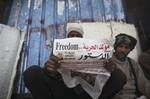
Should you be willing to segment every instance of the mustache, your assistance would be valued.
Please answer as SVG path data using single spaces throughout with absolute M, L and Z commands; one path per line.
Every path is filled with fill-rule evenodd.
M 127 55 L 123 52 L 119 52 L 118 54 L 125 55 Z
M 129 53 L 119 52 L 118 51 L 114 53 L 115 57 L 119 60 L 121 61 L 125 61 L 126 58 L 128 54 Z
M 126 57 L 128 55 L 126 53 L 122 52 L 116 52 L 116 55 L 122 57 Z

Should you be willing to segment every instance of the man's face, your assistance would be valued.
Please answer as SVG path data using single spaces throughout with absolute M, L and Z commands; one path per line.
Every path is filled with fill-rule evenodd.
M 114 55 L 115 55 L 117 59 L 121 61 L 125 61 L 125 60 L 127 56 L 130 52 L 131 50 L 128 44 L 121 44 L 116 47 Z
M 71 31 L 68 35 L 68 38 L 77 37 L 83 38 L 81 37 L 83 36 L 79 33 L 75 31 Z

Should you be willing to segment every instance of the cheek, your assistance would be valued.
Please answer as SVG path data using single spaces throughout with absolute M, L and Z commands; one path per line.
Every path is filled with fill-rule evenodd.
M 119 46 L 116 50 L 116 52 L 120 53 L 121 51 L 122 53 L 122 48 L 119 48 Z
M 119 47 L 115 50 L 119 53 L 121 53 L 124 52 L 122 53 L 128 54 L 130 51 L 130 49 L 122 48 Z
M 128 49 L 127 47 L 124 52 L 127 53 L 131 52 L 130 51 L 129 47 Z

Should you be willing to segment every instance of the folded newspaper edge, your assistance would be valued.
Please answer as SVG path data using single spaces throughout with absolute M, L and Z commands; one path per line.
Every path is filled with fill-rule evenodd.
M 108 59 L 112 57 L 113 49 L 113 47 L 106 42 L 104 41 L 98 41 L 81 38 L 69 38 L 65 39 L 55 39 L 54 42 L 53 51 L 53 55 L 57 56 L 62 58 L 62 60 L 58 62 L 61 64 L 59 71 L 61 74 L 65 84 L 70 88 L 77 86 L 79 83 L 85 91 L 94 99 L 98 99 L 98 98 L 102 91 L 102 89 L 104 85 L 110 76 L 110 72 L 107 71 L 104 67 L 104 62 Z M 92 85 L 86 80 L 80 76 L 72 76 L 72 72 L 71 71 L 77 72 L 89 75 L 97 75 L 94 77 L 96 77 L 94 81 L 94 85 Z
M 93 60 L 95 61 L 91 60 L 62 60 L 60 61 L 61 67 L 60 68 L 64 69 L 73 70 L 73 71 L 86 73 L 93 74 L 101 74 L 105 75 L 110 76 L 110 73 L 104 68 L 104 64 L 105 60 Z

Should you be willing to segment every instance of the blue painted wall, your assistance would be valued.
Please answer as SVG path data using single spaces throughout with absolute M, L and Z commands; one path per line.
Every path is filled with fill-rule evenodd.
M 67 22 L 107 22 L 111 21 L 126 22 L 125 17 L 124 10 L 122 2 L 122 0 L 14 0 L 12 6 L 10 15 L 8 25 L 18 28 L 22 31 L 26 32 L 26 37 L 21 55 L 21 57 L 18 69 L 18 78 L 17 84 L 18 88 L 17 89 L 17 93 L 22 93 L 26 92 L 26 91 L 23 84 L 22 78 L 22 74 L 25 69 L 32 65 L 39 65 L 42 67 L 45 62 L 48 58 L 49 57 L 52 50 L 52 43 L 54 38 L 64 38 L 66 35 L 65 31 Z

